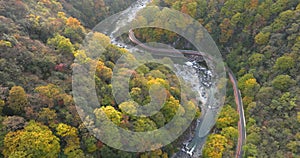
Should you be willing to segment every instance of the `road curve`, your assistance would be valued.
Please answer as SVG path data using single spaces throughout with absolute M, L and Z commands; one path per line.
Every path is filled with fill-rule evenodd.
M 245 144 L 246 140 L 246 125 L 242 100 L 240 91 L 238 88 L 237 81 L 233 73 L 230 69 L 231 68 L 226 67 L 229 77 L 233 87 L 235 100 L 237 106 L 237 110 L 239 114 L 239 119 L 238 126 L 239 134 L 237 147 L 236 152 L 236 158 L 242 158 L 243 154 L 243 145 Z M 194 55 L 199 56 L 206 57 L 207 60 L 213 61 L 211 57 L 205 53 L 197 51 L 189 50 L 168 49 L 158 48 L 153 48 L 146 45 L 142 43 L 135 37 L 134 33 L 131 29 L 129 32 L 129 38 L 132 42 L 149 51 L 155 51 L 164 53 L 162 54 L 158 53 L 154 55 L 159 55 L 173 57 L 181 57 L 180 55 L 181 53 L 185 55 Z

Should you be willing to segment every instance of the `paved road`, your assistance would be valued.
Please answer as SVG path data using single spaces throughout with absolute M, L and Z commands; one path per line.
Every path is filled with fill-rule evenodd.
M 226 67 L 230 80 L 233 86 L 235 101 L 237 106 L 237 110 L 239 114 L 239 119 L 238 126 L 239 134 L 238 143 L 236 151 L 236 158 L 242 158 L 243 154 L 243 145 L 245 144 L 246 138 L 246 126 L 244 112 L 241 96 L 240 91 L 237 85 L 237 81 L 232 71 L 227 67 Z M 178 54 L 181 53 L 187 55 L 205 56 L 204 57 L 211 62 L 213 62 L 212 58 L 206 53 L 196 51 L 182 50 L 177 50 L 158 48 L 153 48 L 143 44 L 135 37 L 134 33 L 131 29 L 129 32 L 129 39 L 134 43 L 145 49 L 150 51 L 161 52 L 162 54 L 158 53 L 154 55 L 159 55 L 173 57 L 183 57 Z M 192 145 L 189 149 L 192 149 L 186 152 L 191 155 L 196 145 Z M 198 140 L 202 142 L 204 142 L 201 140 L 206 140 L 203 138 L 207 138 L 205 136 L 201 136 Z M 194 144 L 198 144 L 195 142 L 193 142 L 189 145 Z M 213 109 L 209 108 L 208 111 L 212 110 Z M 197 138 L 198 134 L 196 134 Z M 196 129 L 199 130 L 201 129 Z
M 240 90 L 238 88 L 237 81 L 232 71 L 228 68 L 227 68 L 230 80 L 233 86 L 234 93 L 236 105 L 237 105 L 237 109 L 239 113 L 239 120 L 238 124 L 239 136 L 238 143 L 237 147 L 236 158 L 242 158 L 243 154 L 243 150 L 242 148 L 245 143 L 246 139 L 246 125 L 244 113 L 243 104 L 242 102 Z

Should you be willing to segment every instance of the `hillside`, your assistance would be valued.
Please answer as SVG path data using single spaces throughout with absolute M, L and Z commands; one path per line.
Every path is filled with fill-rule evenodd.
M 0 0 L 0 119 L 1 123 L 0 140 L 0 157 L 104 157 L 114 158 L 125 157 L 131 158 L 138 157 L 169 157 L 178 151 L 178 144 L 182 143 L 183 136 L 171 144 L 151 152 L 139 153 L 131 153 L 110 148 L 91 134 L 85 125 L 94 123 L 88 118 L 81 120 L 73 100 L 72 85 L 72 69 L 79 67 L 74 62 L 75 57 L 79 62 L 95 67 L 96 71 L 94 76 L 100 107 L 92 107 L 95 117 L 101 121 L 101 115 L 99 111 L 103 111 L 114 123 L 125 129 L 138 132 L 155 130 L 167 124 L 175 115 L 178 108 L 184 111 L 195 110 L 195 119 L 199 118 L 201 111 L 195 104 L 195 98 L 187 98 L 189 102 L 181 105 L 180 86 L 179 80 L 171 70 L 159 64 L 151 63 L 140 66 L 132 72 L 129 68 L 131 64 L 137 61 L 129 52 L 110 43 L 110 38 L 100 33 L 93 33 L 92 38 L 101 43 L 106 43 L 108 47 L 105 53 L 97 60 L 87 57 L 87 52 L 80 47 L 87 35 L 95 25 L 105 18 L 126 8 L 136 1 L 130 0 L 15 0 Z M 295 0 L 183 0 L 152 0 L 153 4 L 178 10 L 191 16 L 201 23 L 209 32 L 219 48 L 224 60 L 236 75 L 243 99 L 247 125 L 247 141 L 244 147 L 244 157 L 299 157 L 300 151 L 300 68 L 300 3 Z M 226 102 L 212 131 L 203 150 L 203 157 L 234 157 L 236 149 L 238 133 L 237 127 L 238 117 L 234 100 L 232 86 L 228 83 Z M 142 106 L 150 102 L 149 90 L 152 85 L 164 85 L 167 101 L 163 105 L 161 111 L 150 117 L 136 117 L 127 112 L 138 106 L 133 102 L 127 102 L 117 103 L 113 96 L 111 80 L 115 64 L 122 55 L 128 55 L 130 63 L 124 63 L 124 68 L 119 71 L 120 74 L 133 73 L 129 85 L 131 97 Z M 167 44 L 174 43 L 174 39 L 179 39 L 174 47 L 183 47 L 187 45 L 186 41 L 177 35 L 160 29 L 139 29 L 136 36 L 143 41 L 159 41 Z M 81 107 L 87 102 L 83 98 Z M 123 140 L 116 135 L 113 139 Z

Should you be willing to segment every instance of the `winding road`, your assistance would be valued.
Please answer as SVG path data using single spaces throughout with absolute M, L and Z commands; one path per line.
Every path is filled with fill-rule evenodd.
M 244 113 L 243 104 L 242 102 L 240 90 L 238 88 L 237 81 L 232 71 L 228 68 L 227 67 L 229 77 L 231 82 L 233 86 L 235 101 L 237 106 L 237 110 L 239 113 L 239 119 L 238 126 L 239 134 L 238 143 L 237 147 L 236 158 L 242 158 L 243 154 L 243 150 L 242 148 L 246 141 L 246 125 Z
M 232 71 L 227 67 L 226 66 L 227 73 L 228 71 L 229 78 L 233 86 L 235 101 L 237 106 L 237 110 L 239 114 L 239 119 L 238 126 L 239 134 L 237 147 L 236 152 L 236 158 L 242 158 L 243 154 L 243 145 L 245 144 L 246 138 L 246 126 L 244 112 L 242 100 L 240 91 L 238 88 L 237 81 Z M 154 55 L 157 55 L 173 57 L 182 57 L 181 53 L 185 55 L 199 56 L 204 57 L 208 60 L 212 62 L 213 62 L 213 59 L 206 53 L 190 50 L 185 50 L 157 48 L 150 47 L 142 43 L 135 37 L 134 33 L 131 29 L 129 32 L 129 37 L 130 41 L 151 52 L 161 52 Z M 198 144 L 196 143 L 199 143 L 194 140 L 202 142 L 200 144 L 204 142 L 209 131 L 205 131 L 200 137 L 200 133 L 201 129 L 197 128 L 196 130 L 198 134 L 196 134 L 197 139 L 192 139 L 195 141 L 193 141 L 186 146 L 186 150 L 183 151 L 185 152 L 191 156 L 192 156 L 193 153 Z M 214 107 L 209 105 L 208 108 L 207 112 L 213 112 L 213 108 L 216 108 Z

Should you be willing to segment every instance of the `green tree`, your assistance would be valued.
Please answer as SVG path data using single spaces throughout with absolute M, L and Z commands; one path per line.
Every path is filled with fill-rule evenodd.
M 276 61 L 276 62 L 274 66 L 275 69 L 278 70 L 282 72 L 286 71 L 295 67 L 295 61 L 292 57 L 285 55 L 281 57 L 279 57 Z
M 151 131 L 157 129 L 156 125 L 153 121 L 148 118 L 141 118 L 139 119 L 132 124 L 134 124 L 134 128 L 136 132 L 142 132 Z
M 38 114 L 38 119 L 40 122 L 44 122 L 44 123 L 48 124 L 55 123 L 53 122 L 57 119 L 57 115 L 55 110 L 52 110 L 48 108 L 42 108 L 42 109 Z
M 153 70 L 149 72 L 146 76 L 150 76 L 154 78 L 157 78 L 166 79 L 166 77 L 161 71 L 157 70 Z
M 58 34 L 57 34 L 52 38 L 48 39 L 47 44 L 54 48 L 56 50 L 60 53 L 73 53 L 73 52 L 75 49 L 69 38 L 67 38 Z
M 296 107 L 297 107 L 296 100 L 297 102 L 297 98 L 294 96 L 290 94 L 292 93 L 288 92 L 284 92 L 286 93 L 283 93 L 281 97 L 278 99 L 279 103 L 280 104 L 276 104 L 276 102 L 274 102 L 277 109 L 278 110 L 282 112 L 287 111 L 289 111 Z
M 259 66 L 261 64 L 265 57 L 263 54 L 255 53 L 251 55 L 249 59 L 249 64 L 252 66 Z
M 24 108 L 28 105 L 28 100 L 27 95 L 24 89 L 20 86 L 14 86 L 9 92 L 8 102 L 8 106 L 17 114 L 20 114 L 24 112 Z
M 136 153 L 132 153 L 119 150 L 115 149 L 113 149 L 105 145 L 105 146 L 101 148 L 101 152 L 100 153 L 101 157 L 106 158 L 106 157 L 113 158 L 121 158 L 119 157 L 126 158 L 134 158 L 136 157 Z
M 269 105 L 270 104 L 273 97 L 274 89 L 273 87 L 261 87 L 259 91 L 256 95 L 256 96 L 257 101 L 259 101 L 266 105 Z
M 59 138 L 56 137 L 47 126 L 42 125 L 33 121 L 30 121 L 23 130 L 19 130 L 14 132 L 10 132 L 5 136 L 4 141 L 4 148 L 2 153 L 6 157 L 25 155 L 27 155 L 24 157 L 42 157 L 49 158 L 58 157 L 60 150 Z
M 121 108 L 122 113 L 130 115 L 136 115 L 137 111 L 136 109 L 138 105 L 134 102 L 132 101 L 130 102 L 124 102 L 119 105 L 120 110 Z
M 164 126 L 166 121 L 163 114 L 161 113 L 163 112 L 157 112 L 157 113 L 153 115 L 150 117 L 152 121 L 153 120 L 155 122 L 157 127 L 159 128 Z
M 97 139 L 95 137 L 91 136 L 85 136 L 81 139 L 84 141 L 84 146 L 86 147 L 86 151 L 90 153 L 92 153 L 96 151 L 97 149 L 96 142 L 97 144 Z
M 87 43 L 85 44 L 88 45 L 84 48 L 88 48 L 84 50 L 87 55 L 88 56 L 92 58 L 97 58 L 103 54 L 110 45 L 111 43 L 111 41 L 109 37 L 101 33 L 97 32 L 92 32 L 94 33 L 89 33 L 86 38 Z
M 237 129 L 233 127 L 225 127 L 227 128 L 223 128 L 221 132 L 221 135 L 225 137 L 227 140 L 226 151 L 225 149 L 223 157 L 230 157 L 228 156 L 232 157 L 233 155 L 232 149 L 233 150 L 235 150 L 235 145 L 238 140 L 238 138 L 239 134 L 238 129 Z
M 288 89 L 289 88 L 295 85 L 296 85 L 296 81 L 292 79 L 289 75 L 279 75 L 273 79 L 272 84 L 273 87 L 282 91 L 287 91 Z
M 248 143 L 243 147 L 244 153 L 243 157 L 252 158 L 254 158 L 258 156 L 258 151 L 257 146 L 253 145 L 255 144 Z
M 259 133 L 255 132 L 251 132 L 248 136 L 247 134 L 247 143 L 257 144 L 261 141 L 261 137 Z
M 299 148 L 300 146 L 299 142 L 295 141 L 291 141 L 285 146 L 287 146 L 289 150 L 290 150 L 294 153 L 298 153 L 300 150 Z

